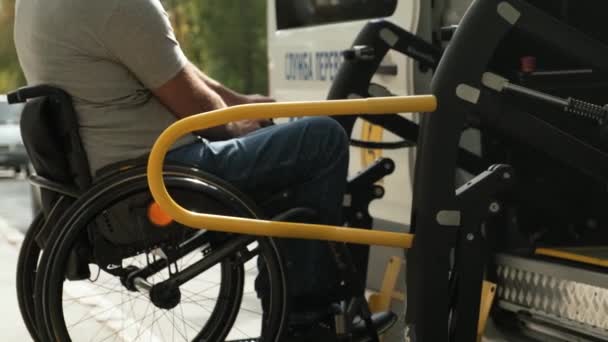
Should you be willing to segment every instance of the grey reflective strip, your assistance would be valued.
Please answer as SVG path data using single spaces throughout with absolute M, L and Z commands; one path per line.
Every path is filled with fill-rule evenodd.
M 379 33 L 380 38 L 385 41 L 388 45 L 392 47 L 393 46 L 398 42 L 399 38 L 397 34 L 396 34 L 392 31 L 390 29 L 384 28 Z
M 476 105 L 478 101 L 480 96 L 480 90 L 466 84 L 461 84 L 457 86 L 456 91 L 456 95 L 460 98 L 468 102 L 470 102 Z
M 507 2 L 501 2 L 498 6 L 497 11 L 499 15 L 512 25 L 514 25 L 519 19 L 521 15 L 521 13 L 514 7 L 509 3 Z
M 362 96 L 360 96 L 362 95 L 351 93 L 353 94 L 349 94 L 347 98 L 350 99 L 360 99 L 364 97 Z
M 488 72 L 487 72 L 482 75 L 482 84 L 489 88 L 499 92 L 501 92 L 506 84 L 510 82 L 507 79 L 500 76 L 496 74 Z
M 346 207 L 351 207 L 352 203 L 352 196 L 349 194 L 345 194 L 343 198 L 343 206 Z
M 386 88 L 376 84 L 372 84 L 368 87 L 368 91 L 371 96 L 377 97 L 388 96 L 394 95 L 390 93 Z
M 437 213 L 436 218 L 437 221 L 440 225 L 445 226 L 460 226 L 461 222 L 461 212 L 459 211 L 442 210 Z

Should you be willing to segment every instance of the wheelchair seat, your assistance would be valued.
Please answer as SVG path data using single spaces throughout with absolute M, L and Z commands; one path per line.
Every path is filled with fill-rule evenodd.
M 31 97 L 33 99 L 25 104 L 22 114 L 20 126 L 23 142 L 37 175 L 57 184 L 62 188 L 83 191 L 91 185 L 92 180 L 89 170 L 87 155 L 82 146 L 78 129 L 78 121 L 72 105 L 70 96 L 62 90 L 46 86 L 38 86 L 36 87 L 24 88 L 8 95 L 8 103 L 22 102 Z M 55 198 L 47 191 L 43 191 L 43 207 L 46 214 Z
M 46 85 L 40 85 L 22 88 L 8 94 L 7 99 L 9 103 L 18 103 L 25 102 L 20 121 L 20 127 L 22 139 L 35 173 L 29 180 L 40 188 L 41 209 L 45 219 L 35 238 L 38 245 L 44 246 L 57 217 L 70 206 L 76 196 L 91 186 L 92 180 L 89 170 L 87 155 L 81 143 L 78 127 L 78 120 L 72 105 L 71 97 L 61 89 Z

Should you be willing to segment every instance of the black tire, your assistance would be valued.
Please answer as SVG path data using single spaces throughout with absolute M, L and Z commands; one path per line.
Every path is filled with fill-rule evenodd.
M 31 207 L 32 213 L 34 218 L 38 213 L 42 211 L 42 206 L 41 191 L 39 187 L 32 184 L 30 184 Z M 35 171 L 32 164 L 28 163 L 24 168 L 26 171 L 26 177 L 28 180 L 31 175 L 35 175 Z
M 63 228 L 56 231 L 49 240 L 51 244 L 42 257 L 40 269 L 36 281 L 36 286 L 38 318 L 45 322 L 45 337 L 60 341 L 81 340 L 81 336 L 75 337 L 70 335 L 73 325 L 68 328 L 64 306 L 66 300 L 74 304 L 74 298 L 64 299 L 64 284 L 68 283 L 64 276 L 69 255 L 75 243 L 85 230 L 92 218 L 109 206 L 137 193 L 148 192 L 145 174 L 141 173 L 130 179 L 128 185 L 118 182 L 113 185 L 96 186 L 91 192 L 94 196 L 83 195 L 61 222 L 56 226 Z M 243 264 L 235 264 L 234 254 L 222 259 L 219 265 L 221 272 L 221 279 L 217 296 L 218 301 L 213 307 L 207 323 L 198 330 L 193 340 L 216 341 L 223 341 L 230 331 L 241 309 L 241 300 L 243 293 Z M 265 341 L 277 340 L 282 331 L 286 309 L 285 288 L 285 280 L 278 252 L 272 239 L 261 238 L 257 240 L 259 256 L 264 260 L 270 288 L 270 302 L 266 317 L 260 318 L 264 325 Z M 211 179 L 205 178 L 205 183 L 224 189 L 224 185 L 213 184 Z M 255 210 L 248 208 L 248 216 L 257 217 Z M 120 296 L 129 294 L 121 288 Z M 141 326 L 145 325 L 147 308 Z M 176 325 L 173 321 L 173 330 L 175 335 Z M 164 330 L 158 329 L 164 338 Z M 188 327 L 184 326 L 184 331 L 188 332 Z M 183 338 L 189 340 L 187 333 Z M 101 273 L 105 278 L 108 273 Z M 129 298 L 127 302 L 136 300 Z M 131 313 L 136 314 L 132 307 Z M 116 277 L 113 282 L 119 281 Z M 230 239 L 237 238 L 232 235 Z M 80 320 L 75 323 L 81 324 Z
M 34 288 L 36 273 L 41 250 L 35 240 L 37 234 L 44 224 L 44 217 L 40 212 L 34 219 L 26 233 L 19 252 L 16 275 L 17 296 L 19 307 L 22 317 L 27 329 L 34 341 L 40 341 L 35 318 Z
M 33 217 L 37 216 L 38 214 L 42 212 L 41 196 L 39 188 L 33 185 L 30 185 L 31 207 L 31 209 Z

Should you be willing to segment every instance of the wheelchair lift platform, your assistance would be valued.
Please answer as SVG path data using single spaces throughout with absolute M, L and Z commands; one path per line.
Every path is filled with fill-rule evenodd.
M 524 257 L 511 254 L 503 254 L 496 256 L 498 287 L 496 300 L 499 308 L 516 315 L 523 329 L 539 334 L 569 341 L 592 341 L 608 339 L 608 246 L 552 249 L 538 249 L 533 257 Z

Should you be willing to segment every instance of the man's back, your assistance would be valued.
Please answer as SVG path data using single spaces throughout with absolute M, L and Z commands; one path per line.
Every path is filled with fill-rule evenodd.
M 167 17 L 158 0 L 52 0 L 18 0 L 16 8 L 15 41 L 21 65 L 29 84 L 50 84 L 66 90 L 73 98 L 80 122 L 80 132 L 93 172 L 106 164 L 146 154 L 162 130 L 175 121 L 175 117 L 154 97 L 150 90 L 161 85 L 178 73 L 187 62 L 176 42 Z

